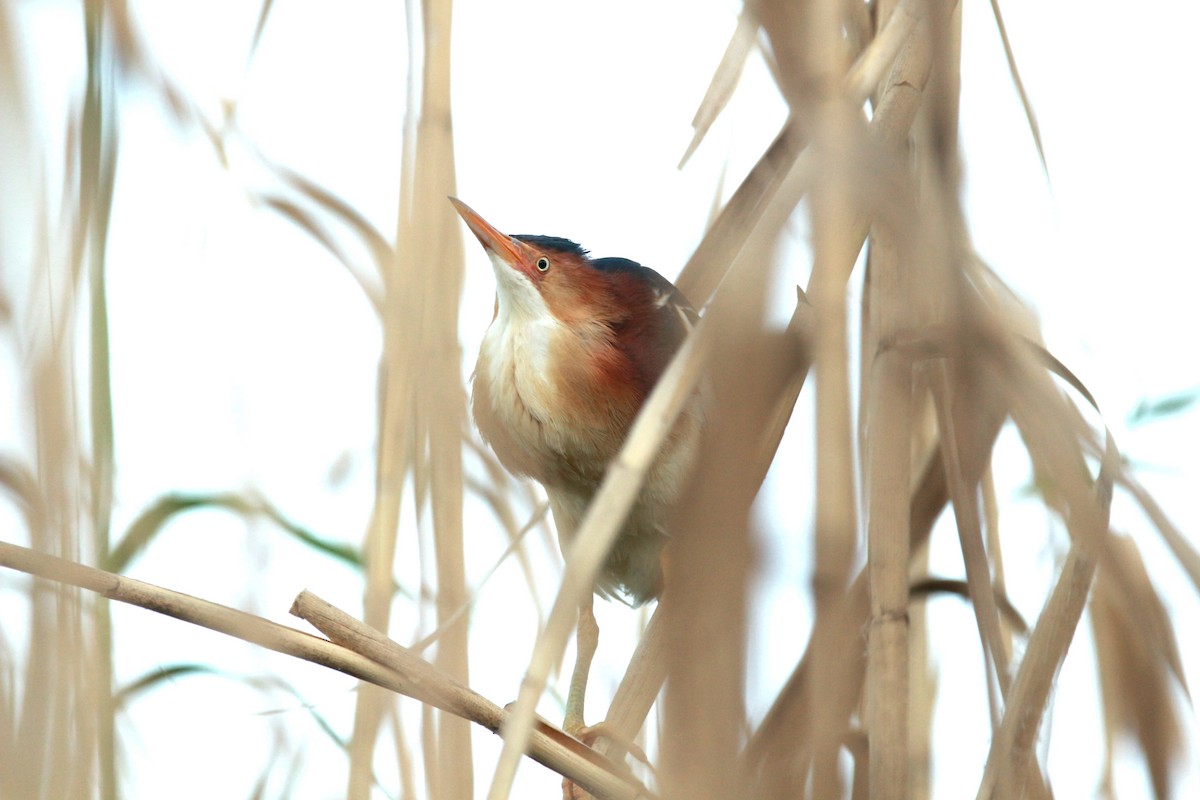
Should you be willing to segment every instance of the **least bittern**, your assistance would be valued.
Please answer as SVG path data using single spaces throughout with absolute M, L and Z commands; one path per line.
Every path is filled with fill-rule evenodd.
M 619 451 L 642 404 L 685 337 L 696 314 L 685 298 L 669 281 L 651 269 L 624 258 L 590 258 L 582 246 L 561 237 L 503 234 L 462 202 L 450 200 L 489 255 L 496 276 L 497 292 L 493 320 L 482 341 L 473 379 L 472 411 L 480 432 L 509 471 L 538 480 L 545 488 L 564 553 L 615 454 Z M 702 414 L 698 397 L 686 407 L 661 450 L 598 578 L 595 591 L 605 597 L 616 596 L 637 607 L 662 591 L 661 553 L 666 539 L 665 521 L 696 456 Z M 576 662 L 568 698 L 564 728 L 575 736 L 583 732 L 584 693 L 599 634 L 590 598 L 580 607 Z

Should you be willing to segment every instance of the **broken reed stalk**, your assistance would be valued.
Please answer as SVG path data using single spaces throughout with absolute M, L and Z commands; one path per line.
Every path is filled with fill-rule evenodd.
M 295 600 L 291 613 L 306 620 L 336 643 L 394 670 L 408 678 L 421 695 L 417 698 L 465 721 L 473 721 L 495 733 L 499 732 L 507 713 L 401 645 L 309 592 L 303 591 Z M 650 794 L 630 776 L 621 776 L 616 766 L 546 721 L 538 718 L 527 753 L 561 774 L 567 775 L 567 771 L 582 773 L 585 777 L 578 783 L 601 797 L 646 797 Z M 584 760 L 586 764 L 564 763 L 563 748 Z M 548 746 L 547 739 L 556 746 Z
M 331 630 L 353 649 L 236 609 L 5 542 L 0 542 L 0 566 L 60 583 L 87 589 L 111 600 L 138 606 L 338 671 L 381 688 L 417 699 L 500 734 L 508 713 L 411 652 L 305 591 L 297 598 L 296 609 Z M 626 800 L 654 797 L 631 777 L 619 774 L 597 755 L 548 723 L 539 722 L 526 750 L 530 756 L 601 797 Z

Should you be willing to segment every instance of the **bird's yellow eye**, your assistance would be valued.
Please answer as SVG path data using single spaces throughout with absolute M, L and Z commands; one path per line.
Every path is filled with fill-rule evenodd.
M 546 272 L 549 268 L 550 264 L 549 260 L 545 257 L 540 257 L 536 262 L 536 266 L 538 270 L 542 272 Z

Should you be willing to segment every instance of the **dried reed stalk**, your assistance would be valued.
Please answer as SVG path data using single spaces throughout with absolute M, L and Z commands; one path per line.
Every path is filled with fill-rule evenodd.
M 397 242 L 397 251 L 415 277 L 418 302 L 418 416 L 416 422 L 419 436 L 428 438 L 428 460 L 422 463 L 425 446 L 418 438 L 415 454 L 418 486 L 427 481 L 434 527 L 435 569 L 437 579 L 436 618 L 441 633 L 434 662 L 456 680 L 468 681 L 468 616 L 458 613 L 467 603 L 463 534 L 462 434 L 466 419 L 466 396 L 460 380 L 461 349 L 458 344 L 459 308 L 464 277 L 464 257 L 458 219 L 444 197 L 455 185 L 454 153 L 450 103 L 451 7 L 450 0 L 424 0 L 421 5 L 422 32 L 421 107 L 416 136 L 410 219 L 398 229 L 412 237 L 412 242 Z M 430 793 L 451 800 L 469 800 L 473 795 L 473 772 L 462 767 L 472 760 L 469 726 L 459 719 L 441 713 L 437 719 L 436 770 Z
M 871 598 L 870 624 L 867 634 L 867 690 L 864 720 L 869 746 L 869 791 L 871 799 L 907 798 L 909 782 L 909 707 L 908 572 L 910 533 L 908 529 L 909 476 L 913 371 L 911 357 L 900 349 L 886 346 L 865 357 L 870 376 L 867 404 L 867 457 L 865 467 L 869 482 L 867 534 L 869 591 Z M 911 326 L 912 297 L 910 267 L 877 229 L 871 241 L 869 294 L 873 320 L 865 342 L 882 344 L 893 340 Z
M 763 423 L 788 398 L 807 365 L 799 358 L 794 338 L 768 334 L 762 318 L 775 244 L 793 209 L 780 194 L 768 201 L 704 318 L 714 334 L 709 366 L 713 398 L 697 468 L 672 524 L 675 535 L 665 555 L 669 569 L 666 603 L 668 681 L 664 708 L 663 787 L 670 797 L 744 797 L 747 782 L 740 756 L 740 740 L 745 718 L 743 699 L 748 576 L 753 555 L 750 540 L 750 509 L 775 448 L 763 434 Z
M 468 616 L 463 557 L 461 433 L 465 422 L 465 395 L 459 380 L 458 307 L 463 277 L 463 252 L 451 209 L 443 199 L 454 187 L 453 148 L 450 115 L 450 2 L 423 2 L 419 14 L 413 8 L 409 21 L 420 19 L 420 29 L 409 26 L 410 85 L 421 89 L 409 95 L 410 117 L 417 120 L 415 133 L 405 140 L 395 255 L 384 266 L 382 316 L 384 344 L 376 510 L 368 538 L 369 572 L 364 610 L 367 623 L 380 630 L 388 630 L 401 493 L 407 480 L 413 481 L 417 503 L 431 502 L 436 583 L 437 664 L 458 680 L 466 681 Z M 462 768 L 463 760 L 470 761 L 469 727 L 453 717 L 426 715 L 425 737 L 426 775 L 431 793 L 443 798 L 469 798 L 472 794 L 472 772 Z M 365 687 L 356 708 L 354 745 L 351 750 L 350 798 L 367 798 L 371 788 L 376 737 L 387 698 Z
M 68 123 L 62 194 L 56 198 L 33 179 L 40 156 L 32 145 L 24 71 L 14 56 L 24 50 L 6 8 L 0 10 L 0 39 L 4 52 L 0 90 L 4 103 L 4 139 L 13 146 L 4 160 L 8 196 L 34 210 L 36 229 L 31 237 L 16 229 L 17 215 L 4 220 L 4 266 L 13 271 L 28 265 L 33 277 L 12 339 L 27 382 L 11 401 L 20 405 L 34 425 L 30 439 L 35 455 L 28 466 L 8 458 L 0 483 L 21 505 L 30 542 L 37 548 L 71 558 L 102 558 L 107 552 L 112 499 L 113 456 L 104 257 L 113 192 L 116 145 L 113 32 L 102 7 L 92 3 L 84 9 L 86 87 L 83 108 Z M 104 798 L 116 797 L 116 744 L 112 674 L 111 624 L 106 604 L 87 605 L 73 588 L 58 587 L 29 594 L 28 643 L 21 677 L 17 665 L 5 657 L 5 680 L 0 699 L 11 723 L 0 746 L 0 794 L 27 797 L 84 796 L 96 788 Z M 85 347 L 92 380 L 86 394 L 75 378 L 79 344 Z M 14 179 L 12 159 L 31 165 L 28 186 Z M 0 302 L 5 324 L 12 309 L 6 296 Z M 91 327 L 80 337 L 81 312 L 86 312 Z M 61 218 L 48 222 L 48 208 L 61 206 Z
M 673 602 L 672 595 L 662 599 L 651 618 L 614 696 L 603 725 L 604 736 L 598 746 L 599 752 L 611 758 L 623 757 L 626 745 L 639 733 L 649 711 L 667 676 L 666 620 L 669 615 L 664 609 Z M 754 450 L 742 457 L 742 468 L 753 485 L 760 486 L 774 458 L 810 367 L 807 354 L 815 323 L 811 307 L 803 293 L 798 291 L 799 301 L 785 337 L 768 345 L 769 350 L 780 350 L 799 360 L 789 364 L 785 372 L 792 376 L 780 392 L 774 408 L 766 416 L 769 422 L 758 435 L 749 438 L 758 442 Z
M 337 644 L 239 610 L 0 541 L 0 566 L 97 593 L 105 598 L 145 608 L 345 673 L 384 689 L 416 698 L 464 721 L 471 721 L 497 733 L 502 729 L 507 713 L 411 652 L 307 592 L 298 597 L 293 610 L 339 640 Z M 532 757 L 593 791 L 598 797 L 628 800 L 653 797 L 646 790 L 550 724 L 540 721 L 527 751 Z

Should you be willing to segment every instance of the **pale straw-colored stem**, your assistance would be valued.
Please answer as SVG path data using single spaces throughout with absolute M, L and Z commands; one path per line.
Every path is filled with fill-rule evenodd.
M 1054 475 L 1068 511 L 1065 521 L 1072 538 L 1071 548 L 1053 591 L 1031 635 L 986 762 L 977 800 L 1017 798 L 1035 776 L 1030 769 L 1033 748 L 1054 680 L 1069 647 L 1086 604 L 1093 577 L 1108 532 L 1112 483 L 1120 468 L 1120 456 L 1111 437 L 1107 436 L 1100 474 L 1094 485 L 1087 481 L 1082 443 L 1090 436 L 1078 416 L 1051 384 L 1048 375 L 1034 366 L 1028 350 L 1009 347 L 1003 385 L 1019 388 L 1009 394 L 1013 415 L 1038 474 Z
M 417 699 L 498 733 L 502 731 L 508 712 L 457 682 L 431 664 L 371 628 L 305 591 L 298 597 L 294 609 L 340 640 L 340 644 L 216 603 L 0 541 L 0 566 L 92 591 L 112 600 L 138 606 L 335 670 L 382 688 Z M 585 788 L 597 797 L 625 800 L 654 797 L 644 787 L 548 723 L 540 721 L 525 750 L 531 757 Z
M 946 467 L 948 488 L 954 509 L 969 591 L 986 662 L 993 666 L 1002 698 L 1007 697 L 1010 683 L 1008 651 L 1002 640 L 999 614 L 977 509 L 977 497 L 973 487 L 967 484 L 958 451 L 959 442 L 950 408 L 952 400 L 951 386 L 945 361 L 936 361 L 930 366 L 931 384 L 937 414 L 943 460 Z
M 866 369 L 871 372 L 867 405 L 868 580 L 872 607 L 867 636 L 868 648 L 865 723 L 869 745 L 869 792 L 871 800 L 901 800 L 908 796 L 909 625 L 908 610 L 910 448 L 912 393 L 912 357 L 898 347 L 885 347 L 867 358 Z M 870 327 L 874 335 L 867 339 L 876 343 L 890 340 L 905 328 L 905 309 L 911 305 L 910 279 L 896 249 L 886 243 L 882 232 L 873 233 L 870 260 Z

